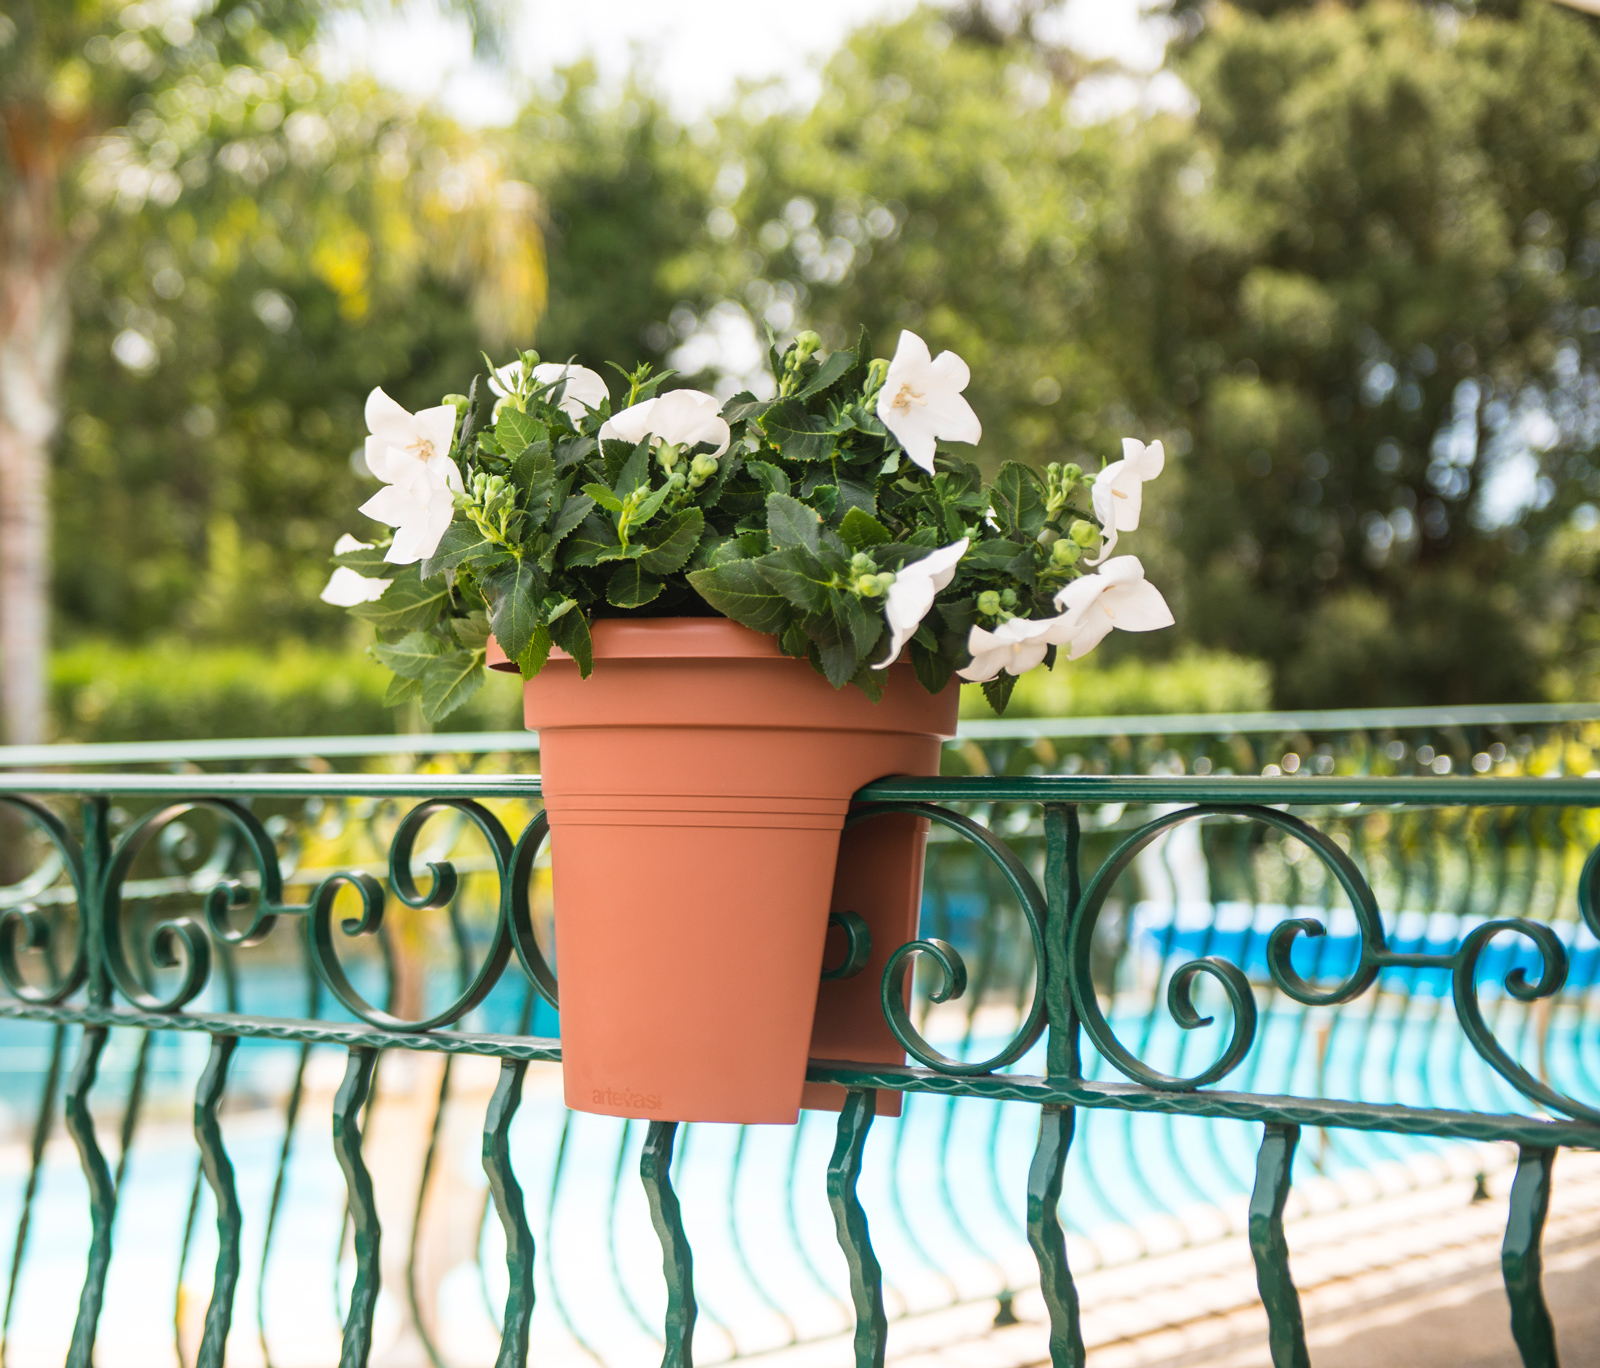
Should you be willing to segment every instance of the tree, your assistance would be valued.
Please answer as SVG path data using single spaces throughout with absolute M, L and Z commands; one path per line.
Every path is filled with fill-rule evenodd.
M 1095 335 L 1111 348 L 1132 405 L 1189 437 L 1175 541 L 1188 569 L 1180 619 L 1199 640 L 1271 661 L 1282 704 L 1500 701 L 1539 696 L 1575 601 L 1569 562 L 1552 554 L 1574 514 L 1591 523 L 1600 486 L 1600 199 L 1600 33 L 1593 22 L 1543 3 L 1498 6 L 1505 14 L 1394 4 L 1215 6 L 1174 61 L 1199 102 L 1194 119 L 1149 127 L 1098 246 L 1107 284 Z
M 0 707 L 11 742 L 43 739 L 48 638 L 49 448 L 61 420 L 63 373 L 73 321 L 74 268 L 97 250 L 162 249 L 173 259 L 146 272 L 145 288 L 113 301 L 124 315 L 115 333 L 118 360 L 135 372 L 159 372 L 165 335 L 178 344 L 177 307 L 158 282 L 176 280 L 180 292 L 208 271 L 270 272 L 291 255 L 329 292 L 347 326 L 360 320 L 376 293 L 408 290 L 425 277 L 476 281 L 479 321 L 501 331 L 526 331 L 543 301 L 543 264 L 530 191 L 505 180 L 492 160 L 476 159 L 457 131 L 389 102 L 383 109 L 324 87 L 298 57 L 324 8 L 310 0 L 216 0 L 193 17 L 111 0 L 26 0 L 0 17 L 0 462 Z M 75 303 L 92 311 L 99 301 L 80 279 Z M 441 157 L 411 175 L 428 141 Z

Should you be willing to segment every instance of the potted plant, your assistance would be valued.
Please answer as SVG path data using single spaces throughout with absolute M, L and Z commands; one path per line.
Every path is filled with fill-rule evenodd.
M 959 679 L 977 681 L 998 710 L 1026 669 L 1085 654 L 1114 627 L 1149 631 L 1173 619 L 1134 557 L 1112 555 L 1120 533 L 1138 527 L 1141 484 L 1162 469 L 1161 444 L 1124 443 L 1124 457 L 1090 478 L 1077 465 L 1001 465 L 992 484 L 938 442 L 977 443 L 981 425 L 963 396 L 969 368 L 904 331 L 892 360 L 872 360 L 869 341 L 824 355 L 813 332 L 772 353 L 773 397 L 662 389 L 667 376 L 636 369 L 617 402 L 597 372 L 524 354 L 439 406 L 412 415 L 378 389 L 368 400 L 367 465 L 383 485 L 361 510 L 393 531 L 366 544 L 342 538 L 325 596 L 378 628 L 373 654 L 395 672 L 389 701 L 415 700 L 432 721 L 461 706 L 493 666 L 522 674 L 527 726 L 539 730 L 545 799 L 551 822 L 566 1098 L 574 1109 L 670 1120 L 794 1121 L 810 1043 L 828 1056 L 901 1062 L 877 1010 L 877 978 L 890 951 L 915 936 L 925 824 L 907 817 L 867 821 L 839 842 L 852 792 L 884 774 L 936 774 L 941 742 L 954 733 Z M 875 934 L 866 972 L 819 988 L 830 910 L 858 912 Z

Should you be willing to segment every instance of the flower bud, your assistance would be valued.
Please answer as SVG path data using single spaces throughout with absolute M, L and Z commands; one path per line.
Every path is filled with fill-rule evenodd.
M 886 593 L 895 581 L 896 577 L 892 572 L 881 572 L 875 576 L 882 592 Z
M 886 380 L 890 362 L 882 358 L 872 360 L 869 367 L 864 388 L 864 399 L 870 401 L 881 389 Z
M 1080 558 L 1083 548 L 1071 539 L 1063 539 L 1054 543 L 1051 549 L 1051 563 L 1060 569 L 1073 565 Z
M 997 615 L 1001 608 L 1001 596 L 997 591 L 989 590 L 980 593 L 977 599 L 977 609 L 980 614 L 991 617 Z
M 690 485 L 697 487 L 716 474 L 718 470 L 718 463 L 715 457 L 703 453 L 694 457 L 690 467 Z
M 681 450 L 680 444 L 664 443 L 657 450 L 655 457 L 664 470 L 671 472 L 675 465 Z
M 871 598 L 881 596 L 885 589 L 880 585 L 878 576 L 870 574 L 862 574 L 855 579 L 854 590 L 859 596 Z
M 1093 544 L 1099 534 L 1098 530 L 1093 524 L 1081 519 L 1075 519 L 1069 530 L 1069 535 L 1073 542 L 1081 547 L 1086 548 Z
M 1078 482 L 1083 478 L 1082 467 L 1075 463 L 1069 463 L 1061 467 L 1061 476 L 1063 483 L 1069 486 Z
M 863 552 L 857 552 L 852 556 L 850 567 L 853 574 L 858 575 L 869 574 L 876 572 L 876 566 L 871 557 Z
M 1006 589 L 1000 593 L 1000 602 L 1003 609 L 1010 610 L 1015 609 L 1019 601 L 1018 596 L 1014 590 L 1010 589 Z
M 822 339 L 815 331 L 805 330 L 797 334 L 794 340 L 791 364 L 797 364 L 813 355 L 822 345 Z
M 460 413 L 468 408 L 470 401 L 467 396 L 459 394 L 448 394 L 442 398 L 442 404 L 454 407 Z

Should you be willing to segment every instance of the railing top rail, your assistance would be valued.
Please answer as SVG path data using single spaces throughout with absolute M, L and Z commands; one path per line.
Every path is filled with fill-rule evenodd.
M 1462 806 L 1600 806 L 1600 780 L 1586 778 L 1299 776 L 1073 776 L 1035 775 L 881 779 L 862 788 L 855 797 L 862 802 L 1182 803 L 1316 806 L 1411 804 Z M 542 793 L 539 775 L 427 774 L 400 775 L 268 773 L 236 774 L 150 774 L 25 772 L 0 776 L 0 794 L 86 794 L 188 798 L 243 796 L 417 798 L 538 798 Z
M 1575 704 L 1128 715 L 1115 717 L 1067 717 L 966 720 L 959 724 L 958 737 L 980 740 L 1165 735 L 1286 734 L 1428 728 L 1531 725 L 1600 720 L 1600 704 Z M 0 769 L 28 769 L 36 767 L 195 763 L 320 758 L 361 758 L 396 755 L 483 754 L 503 751 L 532 752 L 540 748 L 536 731 L 480 731 L 454 733 L 234 739 L 0 746 Z

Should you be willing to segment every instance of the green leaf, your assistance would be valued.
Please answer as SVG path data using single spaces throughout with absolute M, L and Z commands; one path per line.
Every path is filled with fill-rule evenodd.
M 495 571 L 483 581 L 483 589 L 490 606 L 489 620 L 497 642 L 508 657 L 516 660 L 527 647 L 538 621 L 538 607 L 544 591 L 543 577 L 533 563 L 526 559 Z
M 986 700 L 996 713 L 1003 714 L 1017 681 L 1017 677 L 1003 671 L 994 679 L 982 684 L 982 690 Z
M 801 547 L 816 553 L 820 543 L 820 519 L 817 513 L 791 496 L 783 494 L 770 494 L 767 500 L 768 532 L 775 547 Z
M 521 676 L 524 680 L 534 678 L 542 669 L 547 660 L 552 647 L 552 640 L 548 629 L 541 625 L 536 627 L 528 646 L 516 661 Z
M 626 609 L 639 607 L 655 599 L 661 592 L 663 586 L 661 581 L 645 574 L 640 570 L 638 562 L 628 562 L 618 566 L 608 583 L 606 593 L 608 602 L 617 607 Z
M 830 520 L 834 514 L 838 500 L 838 486 L 828 483 L 814 485 L 806 494 L 806 500 L 818 513 L 824 521 Z
M 758 460 L 750 460 L 745 463 L 745 467 L 754 477 L 766 493 L 790 494 L 791 483 L 787 474 L 779 467 L 769 462 Z
M 582 611 L 570 611 L 549 625 L 549 631 L 554 644 L 560 647 L 577 662 L 580 670 L 580 677 L 587 678 L 593 670 L 593 656 L 592 641 L 588 621 Z
M 486 613 L 478 610 L 464 617 L 455 617 L 450 620 L 450 625 L 461 644 L 470 650 L 484 649 L 491 633 L 491 629 Z
M 423 673 L 444 650 L 444 645 L 439 639 L 422 631 L 412 631 L 393 644 L 377 643 L 370 648 L 372 655 L 391 670 L 397 676 L 412 679 L 420 678 Z
M 856 362 L 855 354 L 848 350 L 839 350 L 834 352 L 824 361 L 805 386 L 793 398 L 803 401 L 828 389 L 849 372 Z
M 913 639 L 908 648 L 911 663 L 919 683 L 930 693 L 936 694 L 948 685 L 953 672 L 952 666 L 942 654 L 925 646 Z M 880 675 L 888 672 L 880 671 Z
M 513 481 L 525 491 L 527 509 L 531 513 L 536 527 L 542 525 L 547 519 L 558 476 L 547 442 L 540 442 L 529 447 L 515 462 L 512 475 Z
M 567 497 L 556 516 L 549 531 L 551 549 L 557 545 L 572 531 L 581 524 L 591 509 L 595 507 L 595 501 L 591 496 L 584 494 L 574 494 Z
M 653 531 L 649 548 L 639 559 L 638 564 L 641 570 L 654 575 L 667 575 L 681 569 L 699 542 L 704 529 L 704 516 L 699 508 L 689 507 L 677 511 Z
M 691 585 L 710 606 L 729 618 L 759 632 L 776 633 L 781 629 L 792 611 L 786 599 L 776 591 L 755 560 L 730 561 L 691 573 L 687 577 Z
M 607 487 L 598 483 L 587 483 L 582 487 L 583 493 L 596 503 L 614 513 L 620 513 L 623 508 L 623 501 Z
M 555 456 L 558 471 L 563 473 L 586 458 L 598 448 L 599 444 L 593 435 L 560 440 L 556 445 Z
M 413 701 L 420 700 L 422 687 L 421 680 L 395 676 L 391 681 L 383 701 L 383 706 L 387 708 L 396 707 Z
M 331 557 L 333 565 L 354 570 L 363 577 L 377 579 L 391 579 L 401 573 L 404 567 L 384 561 L 385 547 L 368 547 Z
M 459 515 L 447 528 L 433 554 L 421 563 L 420 574 L 425 581 L 457 567 L 462 564 L 500 554 L 500 548 L 488 540 L 479 527 L 464 516 Z
M 771 401 L 758 400 L 752 393 L 745 391 L 734 396 L 724 405 L 720 416 L 730 424 L 753 418 L 760 418 L 771 406 Z
M 602 467 L 605 479 L 614 486 L 623 468 L 635 453 L 636 445 L 619 439 L 609 438 L 599 443 L 602 454 Z
M 991 491 L 993 502 L 1010 532 L 1019 540 L 1031 539 L 1043 528 L 1046 518 L 1046 510 L 1036 472 L 1018 462 L 1008 461 L 1001 466 Z
M 847 512 L 852 509 L 858 509 L 870 515 L 876 515 L 877 509 L 876 491 L 873 484 L 865 480 L 858 480 L 842 474 L 838 479 L 838 509 Z
M 510 456 L 519 454 L 532 443 L 548 439 L 548 429 L 535 418 L 514 408 L 508 404 L 501 411 L 495 425 L 495 434 L 503 452 Z
M 619 498 L 624 498 L 638 488 L 649 483 L 649 444 L 647 439 L 633 448 L 615 477 L 610 477 L 609 460 L 607 468 L 608 477 L 613 478 L 613 489 Z
M 563 562 L 566 567 L 573 568 L 596 565 L 602 552 L 619 545 L 613 526 L 597 513 L 592 512 L 582 520 L 578 529 L 567 541 Z
M 615 561 L 636 560 L 645 554 L 649 548 L 644 542 L 637 542 L 624 547 L 619 544 L 614 544 L 601 549 L 595 556 L 592 563 L 597 565 Z
M 832 594 L 835 616 L 842 618 L 842 624 L 855 651 L 858 662 L 870 654 L 885 630 L 885 621 L 881 610 L 872 609 L 856 595 L 835 590 Z
M 406 566 L 380 599 L 357 605 L 350 610 L 355 616 L 370 622 L 382 632 L 405 632 L 415 629 L 426 629 L 436 621 L 446 600 L 448 591 L 443 577 L 422 581 L 417 566 Z
M 428 722 L 437 722 L 466 702 L 485 683 L 486 673 L 481 656 L 474 652 L 453 652 L 439 658 L 431 664 L 421 679 L 421 700 L 423 716 Z
M 836 445 L 835 435 L 824 431 L 822 420 L 808 413 L 801 404 L 792 400 L 786 400 L 773 406 L 762 419 L 761 426 L 769 441 L 788 459 L 803 461 L 825 460 L 832 456 Z
M 844 516 L 839 527 L 839 535 L 852 550 L 859 551 L 892 541 L 892 535 L 886 527 L 875 518 L 858 507 L 852 507 Z
M 998 538 L 989 538 L 971 546 L 961 562 L 964 571 L 989 570 L 994 571 L 1005 570 L 1024 548 L 1017 542 Z
M 828 587 L 833 577 L 832 572 L 813 554 L 802 547 L 788 547 L 774 552 L 757 562 L 768 582 L 790 602 L 806 613 L 823 613 L 829 610 Z

